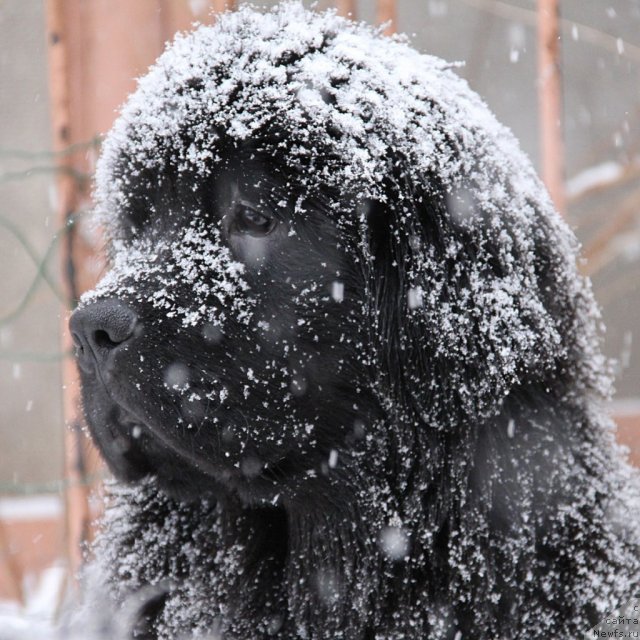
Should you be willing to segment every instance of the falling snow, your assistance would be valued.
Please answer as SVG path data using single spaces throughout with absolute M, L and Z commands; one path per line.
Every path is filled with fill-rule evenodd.
M 260 579 L 242 584 L 254 531 L 250 513 L 203 501 L 184 505 L 165 497 L 151 478 L 139 487 L 113 487 L 105 534 L 98 545 L 97 575 L 122 603 L 174 582 L 159 619 L 160 638 L 208 632 L 245 640 L 272 632 L 284 638 L 359 638 L 375 623 L 379 639 L 468 637 L 459 628 L 474 628 L 474 638 L 544 638 L 562 627 L 575 637 L 589 611 L 603 613 L 636 591 L 639 581 L 637 509 L 638 478 L 619 458 L 602 404 L 610 392 L 609 371 L 600 351 L 599 318 L 588 281 L 576 271 L 577 244 L 515 140 L 447 62 L 415 52 L 402 38 L 383 38 L 374 30 L 327 13 L 311 13 L 292 2 L 264 14 L 245 7 L 209 26 L 178 37 L 138 85 L 105 143 L 97 174 L 97 213 L 110 239 L 113 268 L 83 303 L 114 294 L 127 299 L 145 291 L 144 303 L 217 344 L 230 321 L 266 332 L 274 328 L 255 314 L 256 298 L 247 283 L 246 270 L 196 208 L 177 245 L 127 237 L 124 221 L 132 212 L 134 187 L 172 168 L 194 180 L 207 180 L 221 161 L 221 142 L 263 141 L 263 152 L 286 151 L 286 160 L 309 193 L 320 188 L 353 195 L 350 208 L 336 201 L 326 213 L 349 239 L 354 261 L 364 273 L 362 324 L 372 325 L 368 343 L 353 349 L 349 366 L 362 365 L 369 375 L 353 379 L 352 412 L 344 440 L 316 467 L 305 469 L 296 491 L 322 485 L 328 494 L 313 495 L 320 511 L 309 516 L 286 485 L 262 505 L 287 509 L 290 540 L 282 588 L 255 618 L 241 603 L 264 599 Z M 389 273 L 402 273 L 392 322 L 384 324 L 386 309 L 371 309 L 384 295 L 368 240 L 370 203 L 385 202 L 394 221 Z M 337 279 L 321 291 L 311 284 L 296 299 L 308 314 L 291 321 L 299 332 L 310 329 L 320 296 L 347 305 L 347 283 Z M 325 433 L 318 419 L 299 423 L 283 413 L 282 424 L 304 446 Z M 181 393 L 194 393 L 179 363 L 164 370 L 164 385 Z M 370 420 L 358 413 L 361 387 L 377 399 L 380 416 Z M 281 388 L 285 403 L 308 390 L 305 376 L 295 375 Z M 245 369 L 244 400 L 264 381 L 257 366 Z M 525 35 L 517 27 L 510 32 L 511 61 L 517 63 Z M 246 477 L 262 473 L 263 461 L 248 457 L 237 463 Z M 446 2 L 429 1 L 431 16 L 446 14 Z M 259 438 L 262 433 L 249 419 L 246 434 Z M 187 304 L 177 293 L 182 286 L 193 292 Z M 226 388 L 216 388 L 221 403 L 228 399 Z

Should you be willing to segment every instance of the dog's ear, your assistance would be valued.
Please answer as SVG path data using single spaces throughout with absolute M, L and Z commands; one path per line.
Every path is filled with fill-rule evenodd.
M 366 242 L 370 264 L 371 320 L 376 329 L 375 350 L 381 388 L 427 421 L 436 424 L 486 417 L 499 410 L 500 404 L 515 386 L 536 382 L 562 367 L 569 346 L 562 341 L 576 317 L 575 287 L 567 279 L 567 273 L 575 272 L 566 263 L 571 252 L 556 246 L 563 239 L 548 216 L 540 214 L 532 202 L 529 211 L 517 213 L 496 211 L 479 200 L 469 188 L 446 189 L 434 178 L 426 189 L 414 189 L 401 180 L 389 181 L 385 198 L 368 204 L 366 220 Z

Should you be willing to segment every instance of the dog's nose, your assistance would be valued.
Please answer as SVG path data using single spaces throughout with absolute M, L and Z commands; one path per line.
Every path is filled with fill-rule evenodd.
M 135 331 L 138 321 L 136 314 L 120 300 L 103 300 L 88 305 L 75 311 L 72 315 L 69 322 L 70 331 L 76 347 L 76 356 L 79 366 L 87 372 L 97 368 L 104 371 L 115 353 L 127 347 Z

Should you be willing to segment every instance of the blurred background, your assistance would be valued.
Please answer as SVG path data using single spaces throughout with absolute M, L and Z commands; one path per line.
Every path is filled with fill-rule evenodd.
M 72 302 L 101 273 L 100 239 L 85 221 L 90 207 L 91 176 L 102 133 L 108 130 L 119 106 L 176 31 L 188 29 L 194 21 L 211 23 L 225 2 L 211 0 L 0 0 L 0 383 L 0 602 L 31 615 L 52 615 L 71 583 L 101 501 L 91 497 L 104 474 L 83 433 L 78 413 L 78 392 L 65 324 Z M 611 409 L 619 427 L 619 439 L 630 447 L 632 460 L 640 464 L 640 0 L 340 0 L 315 3 L 318 11 L 331 6 L 370 23 L 387 22 L 387 31 L 405 32 L 419 51 L 465 63 L 459 72 L 512 130 L 547 182 L 556 203 L 583 243 L 585 261 L 581 268 L 591 276 L 607 328 L 605 354 L 615 359 L 616 395 Z

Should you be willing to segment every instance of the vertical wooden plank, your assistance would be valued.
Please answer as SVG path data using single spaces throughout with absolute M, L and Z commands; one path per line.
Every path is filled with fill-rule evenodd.
M 226 10 L 235 10 L 237 6 L 237 0 L 212 0 L 212 7 L 214 12 L 218 13 L 222 12 Z
M 64 423 L 66 427 L 64 435 L 64 469 L 66 485 L 65 499 L 66 505 L 66 550 L 70 572 L 75 576 L 82 563 L 82 549 L 87 538 L 90 519 L 84 460 L 84 446 L 78 409 L 80 401 L 77 391 L 77 373 L 71 358 L 64 358 L 62 367 Z M 62 0 L 49 0 L 46 7 L 51 115 L 54 150 L 59 152 L 69 148 L 72 143 L 72 119 L 71 115 L 69 49 L 66 9 L 70 6 Z M 73 216 L 79 202 L 77 185 L 72 175 L 73 161 L 70 154 L 59 156 L 57 186 L 57 213 L 61 228 L 66 232 L 62 244 L 61 266 L 66 297 L 69 304 L 77 295 L 74 278 L 77 254 L 83 252 L 82 247 L 74 244 Z M 66 326 L 67 308 L 62 314 L 62 350 L 69 353 L 72 347 L 71 340 Z
M 162 27 L 162 34 L 164 42 L 172 40 L 175 34 L 178 32 L 191 30 L 193 23 L 210 24 L 214 19 L 214 11 L 219 11 L 220 8 L 215 9 L 213 0 L 199 0 L 195 2 L 192 0 L 160 0 L 160 15 Z M 227 9 L 235 9 L 235 2 L 227 2 Z
M 562 89 L 560 47 L 559 0 L 538 0 L 538 79 L 539 113 L 541 137 L 542 172 L 543 180 L 558 211 L 563 214 L 566 212 L 566 200 L 564 184 L 564 148 L 562 136 Z
M 5 530 L 4 524 L 0 520 L 0 576 L 4 574 L 5 578 L 2 582 L 7 585 L 9 598 L 18 602 L 22 605 L 24 604 L 24 596 L 22 588 L 22 574 L 13 554 L 10 542 Z
M 390 35 L 396 32 L 397 28 L 397 15 L 396 0 L 377 0 L 377 20 L 378 24 L 388 23 L 388 24 L 384 31 L 385 35 Z
M 617 438 L 619 442 L 629 448 L 629 461 L 636 466 L 640 466 L 640 409 L 635 401 L 633 406 L 628 411 L 621 410 L 615 411 L 614 405 L 614 418 L 617 425 Z
M 160 0 L 160 12 L 161 32 L 162 38 L 165 43 L 171 40 L 176 32 L 189 30 L 193 22 L 198 21 L 203 22 L 207 17 L 211 10 L 209 1 L 202 2 L 200 8 L 187 0 Z M 196 12 L 193 7 L 199 8 Z
M 111 126 L 119 108 L 136 86 L 136 78 L 142 75 L 155 60 L 162 50 L 164 39 L 161 31 L 160 0 L 90 0 L 67 0 L 64 5 L 69 7 L 68 22 L 70 55 L 73 62 L 70 77 L 71 109 L 74 121 L 74 135 L 77 140 L 86 140 L 107 132 Z

